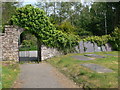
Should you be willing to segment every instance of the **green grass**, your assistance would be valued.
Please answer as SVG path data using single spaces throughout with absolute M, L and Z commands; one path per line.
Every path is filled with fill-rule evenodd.
M 2 88 L 12 88 L 13 86 L 14 81 L 17 79 L 18 74 L 20 70 L 19 68 L 19 64 L 18 64 L 14 62 L 10 62 L 6 61 L 7 62 L 3 62 L 2 67 Z
M 2 65 L 0 60 L 0 90 L 2 89 Z
M 19 48 L 19 51 L 32 51 L 37 50 L 37 46 L 31 46 L 29 47 L 23 47 Z
M 112 51 L 114 52 L 94 52 L 94 54 L 96 54 L 106 56 L 106 58 L 98 58 L 93 60 L 85 61 L 81 61 L 73 58 L 70 56 L 77 55 L 83 55 L 87 53 L 77 54 L 70 54 L 59 57 L 52 58 L 46 61 L 52 64 L 54 66 L 60 71 L 75 82 L 81 87 L 85 88 L 89 87 L 87 88 L 117 88 L 118 86 L 118 57 L 110 56 L 104 54 L 109 54 L 118 55 L 118 52 L 116 51 Z M 85 67 L 79 65 L 85 63 L 92 63 L 101 65 L 113 70 L 113 72 L 109 73 L 99 73 L 92 71 L 89 69 Z

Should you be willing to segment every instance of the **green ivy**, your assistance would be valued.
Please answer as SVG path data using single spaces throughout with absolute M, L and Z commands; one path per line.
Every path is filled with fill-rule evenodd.
M 114 32 L 111 33 L 111 40 L 110 38 L 109 42 L 113 47 L 113 49 L 120 51 L 120 28 L 117 27 L 114 31 Z
M 71 52 L 69 51 L 73 49 L 72 48 L 78 44 L 78 40 L 77 36 L 73 35 L 75 34 L 70 34 L 63 32 L 59 30 L 56 30 L 55 26 L 50 22 L 48 17 L 47 16 L 44 11 L 31 5 L 26 5 L 26 6 L 19 8 L 17 8 L 16 12 L 12 17 L 10 21 L 10 22 L 12 25 L 16 25 L 23 28 L 36 36 L 39 41 L 44 45 L 48 46 L 49 47 L 53 47 L 57 48 L 62 51 L 66 53 Z
M 82 40 L 85 42 L 91 41 L 89 42 L 94 43 L 95 43 L 99 46 L 102 46 L 106 44 L 111 37 L 110 35 L 105 35 L 101 36 L 94 36 L 88 37 Z
M 82 39 L 85 43 L 86 42 L 90 41 L 91 43 L 95 43 L 100 47 L 104 45 L 105 47 L 105 44 L 110 43 L 112 46 L 114 50 L 118 50 L 119 52 L 120 48 L 119 45 L 120 47 L 120 42 L 119 44 L 120 40 L 120 29 L 118 28 L 117 27 L 114 31 L 113 33 L 112 31 L 112 33 L 108 35 L 98 36 L 93 36 Z

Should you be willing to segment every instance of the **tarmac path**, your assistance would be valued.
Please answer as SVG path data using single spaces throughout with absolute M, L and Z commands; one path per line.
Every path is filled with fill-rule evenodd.
M 72 83 L 74 82 L 70 80 L 61 73 L 60 72 L 56 70 L 57 69 L 53 67 L 49 64 L 44 62 L 37 64 L 31 64 L 25 63 L 27 64 L 21 64 L 20 67 L 21 71 L 19 77 L 19 78 L 16 82 L 14 88 L 80 88 L 74 83 Z

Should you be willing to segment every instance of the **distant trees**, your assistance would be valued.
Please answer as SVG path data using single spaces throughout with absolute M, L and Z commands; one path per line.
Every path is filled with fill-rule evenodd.
M 118 14 L 117 15 L 118 11 L 117 10 L 115 10 L 119 8 L 120 10 L 120 6 L 119 2 L 114 3 L 116 2 L 111 3 L 113 2 L 108 2 L 104 3 L 94 3 L 91 9 L 92 14 L 94 11 L 94 16 L 99 20 L 97 28 L 98 28 L 96 32 L 100 33 L 102 33 L 97 35 L 100 35 L 109 34 L 114 31 L 115 27 L 119 25 L 120 23 L 119 21 L 116 21 L 116 19 L 119 20 L 119 18 L 120 18 Z M 116 6 L 114 6 L 115 3 Z
M 83 5 L 79 2 L 46 2 L 48 3 L 44 2 L 43 3 L 39 3 L 38 6 L 41 8 L 39 5 L 43 5 L 45 7 L 43 7 L 47 14 L 47 15 L 51 17 L 51 19 L 52 23 L 56 24 L 60 24 L 67 21 L 68 22 L 69 22 L 77 28 L 76 31 L 77 33 L 78 31 L 78 35 L 82 35 L 80 34 L 84 29 L 84 31 L 88 33 L 88 32 L 92 33 L 93 35 L 97 35 L 99 36 L 109 34 L 113 31 L 115 27 L 120 25 L 120 13 L 119 11 L 120 7 L 120 3 L 118 2 L 96 2 L 92 3 L 89 5 Z M 88 35 L 90 34 L 86 34 Z
M 77 16 L 77 19 L 75 19 L 74 23 L 78 28 L 82 28 L 87 31 L 89 31 L 93 33 L 93 35 L 97 35 L 101 36 L 102 35 L 109 34 L 113 31 L 115 27 L 120 25 L 120 12 L 119 14 L 118 9 L 120 9 L 120 4 L 118 2 L 114 3 L 116 2 L 111 3 L 113 2 L 100 2 L 102 3 L 95 2 L 97 3 L 93 3 L 91 6 L 91 8 L 88 6 L 85 7 L 85 6 L 81 8 L 80 15 Z
M 2 13 L 2 17 L 1 15 L 2 19 L 2 28 L 3 28 L 5 24 L 9 24 L 9 21 L 11 17 L 15 12 L 17 7 L 18 7 L 22 4 L 19 2 L 15 2 L 17 1 L 13 2 L 3 2 L 1 3 Z
M 7 24 L 9 21 L 9 20 L 11 17 L 15 12 L 17 7 L 18 7 L 22 4 L 19 2 L 15 2 L 17 1 L 13 2 L 2 2 L 2 22 L 3 24 Z
M 36 6 L 37 6 L 45 11 L 48 16 L 50 17 L 50 21 L 54 24 L 58 24 L 59 25 L 64 22 L 69 22 L 76 27 L 76 33 L 77 31 L 78 35 L 91 35 L 91 32 L 94 35 L 99 35 L 99 36 L 107 34 L 110 34 L 114 29 L 116 27 L 120 25 L 120 11 L 119 13 L 120 6 L 120 2 L 95 2 L 89 5 L 83 5 L 79 2 L 38 2 Z M 2 20 L 3 24 L 7 24 L 9 19 L 10 19 L 11 15 L 14 14 L 16 7 L 20 5 L 20 3 L 16 2 L 4 2 L 6 3 L 2 3 L 2 12 L 3 10 L 2 17 L 3 15 Z M 82 32 L 80 31 L 87 32 L 87 34 L 79 34 Z M 90 34 L 89 33 L 90 31 Z
M 15 13 L 15 11 L 16 7 L 15 7 L 13 2 L 2 2 L 2 23 L 4 24 L 8 23 L 8 22 L 11 17 L 11 15 Z

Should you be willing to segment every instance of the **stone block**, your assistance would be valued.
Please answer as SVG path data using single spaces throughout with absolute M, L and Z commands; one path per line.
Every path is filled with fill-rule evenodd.
M 75 59 L 84 61 L 93 60 L 95 58 L 90 58 L 80 55 L 75 55 L 77 56 L 72 56 L 72 58 L 76 58 Z
M 80 65 L 90 69 L 91 70 L 92 70 L 98 73 L 106 73 L 113 72 L 113 70 L 106 68 L 106 67 L 95 64 L 90 63 L 88 64 L 80 64 Z
M 85 54 L 84 56 L 92 57 L 99 58 L 105 58 L 105 56 L 103 56 L 95 54 Z

